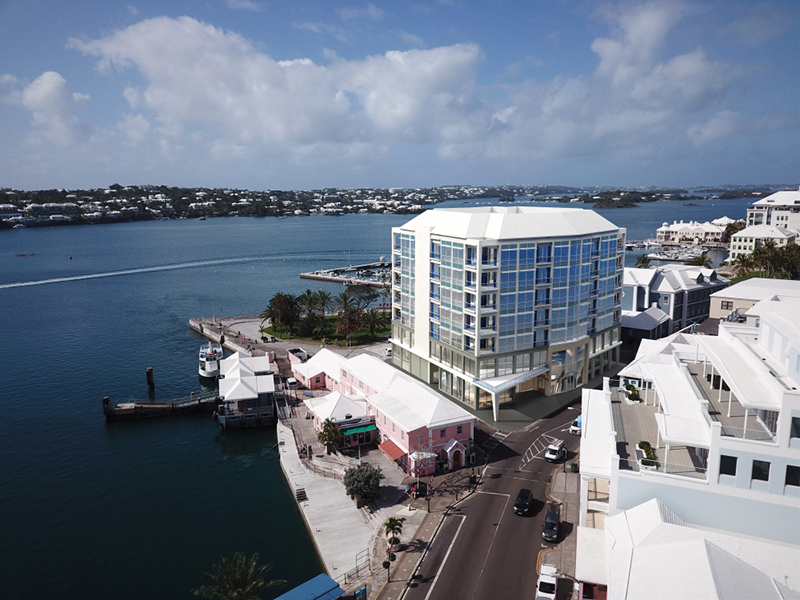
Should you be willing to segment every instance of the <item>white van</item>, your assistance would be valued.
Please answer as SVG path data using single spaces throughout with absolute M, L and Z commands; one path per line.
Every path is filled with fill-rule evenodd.
M 548 447 L 544 456 L 545 460 L 549 462 L 557 462 L 567 457 L 567 449 L 564 440 L 554 440 Z

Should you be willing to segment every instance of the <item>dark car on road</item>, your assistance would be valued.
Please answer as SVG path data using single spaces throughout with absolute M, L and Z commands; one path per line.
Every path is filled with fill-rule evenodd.
M 526 517 L 529 513 L 532 501 L 532 493 L 530 489 L 523 488 L 519 492 L 513 506 L 513 510 L 514 514 L 525 515 Z
M 547 511 L 543 525 L 542 538 L 549 542 L 557 542 L 558 538 L 560 519 L 559 509 L 555 508 L 552 508 Z

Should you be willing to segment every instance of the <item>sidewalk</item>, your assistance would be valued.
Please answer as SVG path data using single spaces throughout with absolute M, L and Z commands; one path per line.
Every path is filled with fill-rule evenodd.
M 559 535 L 560 543 L 556 544 L 554 548 L 541 552 L 541 563 L 555 565 L 562 577 L 567 577 L 574 580 L 575 576 L 576 543 L 579 518 L 579 494 L 580 474 L 571 472 L 568 464 L 565 471 L 562 465 L 555 471 L 548 489 L 548 498 L 560 506 L 561 529 Z

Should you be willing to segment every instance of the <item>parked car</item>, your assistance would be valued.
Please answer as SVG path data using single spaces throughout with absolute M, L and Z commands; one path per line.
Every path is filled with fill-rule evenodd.
M 542 537 L 545 541 L 552 542 L 557 542 L 559 533 L 560 517 L 559 510 L 556 508 L 550 508 L 546 514 L 542 532 Z
M 554 600 L 556 596 L 557 583 L 558 577 L 558 572 L 555 566 L 547 564 L 542 564 L 539 578 L 537 585 L 535 598 L 538 600 Z
M 513 506 L 513 510 L 514 514 L 525 515 L 526 517 L 529 513 L 532 501 L 532 493 L 530 489 L 523 488 L 519 492 Z
M 425 497 L 428 492 L 426 483 L 422 481 L 418 482 L 420 483 L 413 482 L 407 485 L 406 490 L 407 495 L 415 499 L 419 497 Z
M 582 417 L 578 415 L 578 417 L 572 424 L 569 429 L 570 434 L 577 435 L 581 435 L 582 425 Z
M 562 440 L 555 440 L 548 446 L 544 457 L 547 462 L 557 462 L 567 458 L 567 450 L 565 442 Z

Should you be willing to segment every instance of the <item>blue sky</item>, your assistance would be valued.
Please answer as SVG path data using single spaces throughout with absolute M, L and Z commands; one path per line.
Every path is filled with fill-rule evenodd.
M 796 183 L 800 178 L 800 2 L 719 0 L 680 2 L 536 0 L 366 2 L 246 0 L 175 0 L 115 2 L 96 0 L 0 0 L 0 186 L 27 189 L 101 187 L 116 183 L 268 189 L 307 189 L 323 187 L 422 187 L 446 185 L 552 184 L 613 186 Z

